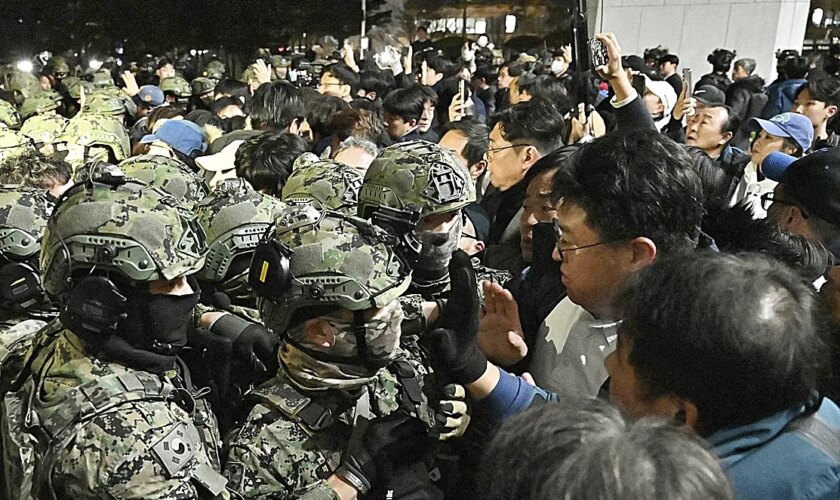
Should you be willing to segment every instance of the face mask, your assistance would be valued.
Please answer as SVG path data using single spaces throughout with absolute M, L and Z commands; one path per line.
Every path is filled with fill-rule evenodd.
M 565 69 L 565 64 L 563 61 L 557 60 L 553 60 L 551 64 L 550 70 L 552 74 L 558 75 L 562 73 Z
M 452 253 L 457 249 L 463 226 L 462 218 L 458 216 L 448 232 L 442 232 L 420 231 L 418 235 L 421 243 L 421 250 L 419 259 L 416 267 L 421 270 L 435 271 L 447 269 Z
M 398 347 L 401 334 L 401 329 L 400 325 L 403 319 L 403 310 L 398 301 L 393 301 L 379 310 L 372 318 L 364 323 L 367 359 L 385 367 L 393 358 Z M 333 355 L 361 359 L 362 355 L 358 351 L 354 322 L 336 318 L 334 314 L 323 317 L 337 331 L 335 344 L 331 349 Z
M 193 311 L 199 299 L 199 292 L 181 296 L 143 293 L 141 292 L 130 298 L 130 302 L 128 315 L 124 322 L 125 330 L 124 338 L 134 346 L 163 355 L 172 356 L 177 355 L 187 342 L 187 333 L 188 327 L 193 317 Z

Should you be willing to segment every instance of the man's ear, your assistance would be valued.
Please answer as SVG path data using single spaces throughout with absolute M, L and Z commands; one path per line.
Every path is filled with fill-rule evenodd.
M 787 214 L 784 219 L 786 225 L 782 227 L 784 230 L 795 234 L 806 235 L 812 234 L 808 223 L 807 218 L 800 207 L 796 206 L 787 206 Z
M 732 132 L 725 132 L 727 133 L 723 134 L 722 138 L 718 143 L 718 145 L 724 145 L 731 141 L 733 134 Z
M 836 105 L 828 105 L 830 106 L 826 106 L 825 111 L 827 115 L 828 119 L 836 115 L 838 110 L 838 106 Z
M 329 348 L 335 344 L 335 332 L 332 326 L 327 322 L 319 318 L 316 318 L 305 321 L 304 325 L 304 329 L 307 338 L 307 342 L 316 346 Z
M 412 119 L 406 123 L 408 125 L 410 129 L 413 129 L 417 127 L 419 122 L 420 121 L 416 119 Z
M 483 159 L 469 167 L 471 178 L 474 180 L 478 179 L 487 169 L 487 161 Z
M 634 272 L 639 271 L 651 264 L 658 254 L 658 250 L 654 242 L 648 238 L 644 237 L 637 237 L 630 241 L 630 248 L 632 251 L 632 259 L 630 263 L 631 269 Z
M 526 171 L 538 161 L 542 156 L 538 150 L 534 146 L 530 146 L 525 147 L 522 154 L 522 163 L 521 170 Z

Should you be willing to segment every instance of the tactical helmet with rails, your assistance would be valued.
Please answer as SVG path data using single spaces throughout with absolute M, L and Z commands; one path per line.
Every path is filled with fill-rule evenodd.
M 281 200 L 294 204 L 309 203 L 320 209 L 340 212 L 349 215 L 356 215 L 360 189 L 362 185 L 363 177 L 362 172 L 350 166 L 331 160 L 319 160 L 314 162 L 298 165 L 294 167 L 282 190 Z
M 384 149 L 368 168 L 360 191 L 358 213 L 363 218 L 370 218 L 378 208 L 383 207 L 404 211 L 410 207 L 420 209 L 422 216 L 445 213 L 460 209 L 476 200 L 475 186 L 466 167 L 462 166 L 449 151 L 436 144 L 424 141 L 412 141 L 394 145 Z
M 104 147 L 109 149 L 115 160 L 122 161 L 130 155 L 130 145 L 128 133 L 121 123 L 112 117 L 98 114 L 82 114 L 73 117 L 68 123 L 64 131 L 56 138 L 56 142 L 62 142 L 79 145 L 86 148 L 99 147 Z
M 31 73 L 19 71 L 15 71 L 12 75 L 9 82 L 9 89 L 13 91 L 18 92 L 25 98 L 27 98 L 43 90 L 38 79 Z
M 41 114 L 30 117 L 26 120 L 20 130 L 20 133 L 27 137 L 37 144 L 50 144 L 54 143 L 57 137 L 63 132 L 67 125 L 68 120 L 62 116 L 57 114 Z
M 95 88 L 90 93 L 86 93 L 86 97 L 85 104 L 83 108 L 83 113 L 92 113 L 104 115 L 115 116 L 120 115 L 126 112 L 126 104 L 125 97 L 119 90 L 111 87 L 105 88 Z
M 393 247 L 396 237 L 362 219 L 333 212 L 322 212 L 308 205 L 290 205 L 277 216 L 273 228 L 256 249 L 250 270 L 249 283 L 260 299 L 260 311 L 266 326 L 279 334 L 307 319 L 341 308 L 358 312 L 371 308 L 384 307 L 403 294 L 410 284 L 410 270 L 398 256 Z
M 221 61 L 215 60 L 209 62 L 204 72 L 203 71 L 203 76 L 212 80 L 216 81 L 217 83 L 221 80 L 224 79 L 226 70 L 225 65 Z
M 161 81 L 159 87 L 166 94 L 171 94 L 178 98 L 188 98 L 192 96 L 192 89 L 189 83 L 184 78 L 176 76 L 165 78 Z
M 203 282 L 210 283 L 215 290 L 223 292 L 238 305 L 254 307 L 254 298 L 247 281 L 249 268 L 254 251 L 262 236 L 272 226 L 277 215 L 285 208 L 285 204 L 273 197 L 261 194 L 255 190 L 242 178 L 224 180 L 206 197 L 195 208 L 198 219 L 204 230 L 207 238 L 208 252 L 204 267 L 197 273 L 197 278 Z
M 191 210 L 208 194 L 208 188 L 203 178 L 178 159 L 157 155 L 143 155 L 125 159 L 118 166 L 127 177 L 137 179 L 146 183 L 152 187 L 156 187 L 176 198 L 182 205 Z
M 17 157 L 34 150 L 32 143 L 27 137 L 18 132 L 11 130 L 6 130 L 0 129 L 0 162 L 10 158 Z
M 38 270 L 38 262 L 42 238 L 52 206 L 43 190 L 5 186 L 0 188 L 0 305 L 8 309 L 18 307 L 25 309 L 42 302 L 43 290 Z
M 193 80 L 190 85 L 191 87 L 192 95 L 199 96 L 209 93 L 214 91 L 216 84 L 210 78 L 204 77 L 198 77 Z
M 127 297 L 125 288 L 157 280 L 169 281 L 196 272 L 203 266 L 206 249 L 203 232 L 194 215 L 179 205 L 173 197 L 138 181 L 120 179 L 110 184 L 91 181 L 74 186 L 62 196 L 48 224 L 42 243 L 40 264 L 46 293 L 57 302 L 63 303 L 62 322 L 74 332 L 90 331 L 102 334 L 117 333 L 121 319 L 126 317 Z
M 42 91 L 30 96 L 26 98 L 21 106 L 20 111 L 24 119 L 31 117 L 31 116 L 57 110 L 61 104 L 61 95 L 54 91 L 50 90 L 42 90 Z
M 0 128 L 6 128 L 15 130 L 20 128 L 23 120 L 20 113 L 14 105 L 4 100 L 0 99 Z
M 91 95 L 94 91 L 94 87 L 91 82 L 75 77 L 71 77 L 62 81 L 66 86 L 69 94 L 72 98 L 78 101 L 81 97 L 82 89 L 86 96 Z

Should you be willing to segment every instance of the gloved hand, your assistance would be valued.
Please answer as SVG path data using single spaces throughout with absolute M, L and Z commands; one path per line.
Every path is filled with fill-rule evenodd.
M 480 298 L 478 292 L 475 271 L 472 265 L 471 257 L 462 250 L 458 250 L 453 254 L 449 264 L 450 288 L 449 298 L 443 307 L 436 324 L 436 328 L 451 329 L 474 337 L 478 331 L 479 325 Z
M 444 441 L 454 437 L 459 437 L 463 435 L 469 425 L 470 419 L 466 402 L 466 392 L 463 386 L 456 384 L 449 384 L 443 388 L 438 400 L 436 401 L 431 401 L 436 410 L 435 423 L 433 427 L 429 430 L 429 434 L 434 438 L 440 441 Z
M 362 494 L 366 494 L 374 485 L 388 482 L 392 473 L 394 464 L 403 461 L 407 452 L 416 453 L 417 446 L 421 446 L 422 441 L 428 439 L 420 421 L 400 412 L 396 412 L 390 415 L 369 420 L 365 418 L 358 418 L 352 432 L 347 448 L 341 458 L 341 463 L 336 473 L 352 484 Z
M 475 332 L 471 335 L 448 329 L 438 328 L 422 337 L 420 343 L 425 349 L 435 372 L 444 375 L 449 382 L 464 385 L 474 382 L 483 375 L 487 367 L 487 359 L 478 346 Z
M 248 367 L 256 373 L 265 372 L 273 374 L 279 369 L 277 357 L 277 350 L 279 346 L 279 338 L 264 327 L 241 318 L 232 314 L 225 314 L 214 322 L 210 329 L 211 332 L 231 341 L 233 345 L 232 351 L 233 363 L 242 366 Z

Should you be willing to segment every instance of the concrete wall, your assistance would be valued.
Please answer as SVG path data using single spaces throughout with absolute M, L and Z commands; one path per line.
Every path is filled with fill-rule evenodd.
M 757 72 L 769 82 L 775 77 L 775 51 L 780 48 L 801 50 L 810 8 L 810 0 L 729 0 L 590 0 L 587 6 L 591 17 L 595 21 L 590 29 L 616 33 L 624 54 L 642 54 L 644 49 L 661 44 L 680 57 L 682 67 L 692 67 L 695 80 L 712 70 L 706 59 L 707 55 L 716 48 L 726 48 L 737 52 L 736 58 L 749 57 L 757 60 Z

